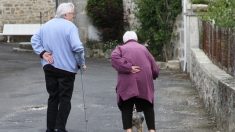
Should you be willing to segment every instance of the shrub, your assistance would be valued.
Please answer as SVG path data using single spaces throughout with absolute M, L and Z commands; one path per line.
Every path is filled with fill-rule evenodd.
M 117 45 L 121 44 L 116 40 L 111 40 L 113 41 L 107 41 L 104 43 L 102 48 L 104 52 L 108 50 L 109 49 L 114 49 Z
M 166 49 L 166 47 L 164 50 L 164 45 L 166 45 L 170 44 L 170 42 L 173 30 L 174 23 L 177 16 L 181 11 L 181 0 L 137 0 L 137 6 L 138 10 L 136 14 L 136 15 L 139 20 L 141 24 L 137 31 L 139 36 L 139 39 L 143 41 L 143 40 L 148 41 L 149 48 L 153 55 L 159 59 L 162 60 L 167 60 Z
M 191 0 L 192 4 L 209 4 L 209 0 L 192 0 L 192 2 Z
M 101 34 L 100 35 L 103 41 L 119 40 L 122 38 L 124 22 L 123 21 L 123 5 L 122 0 L 88 0 L 87 6 L 86 8 L 88 15 L 91 19 L 94 25 L 97 27 Z
M 221 27 L 224 27 L 235 28 L 235 1 L 233 0 L 214 0 L 210 2 L 208 6 L 208 11 L 204 13 L 202 13 L 202 19 L 213 22 L 217 25 Z

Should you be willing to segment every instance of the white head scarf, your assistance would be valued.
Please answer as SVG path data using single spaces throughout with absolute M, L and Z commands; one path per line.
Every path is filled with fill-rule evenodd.
M 138 41 L 137 34 L 133 31 L 126 31 L 124 35 L 123 36 L 123 42 L 125 43 L 129 40 L 134 40 Z
M 57 18 L 64 17 L 65 14 L 71 12 L 75 11 L 74 10 L 74 4 L 72 3 L 62 3 L 58 6 L 55 17 Z

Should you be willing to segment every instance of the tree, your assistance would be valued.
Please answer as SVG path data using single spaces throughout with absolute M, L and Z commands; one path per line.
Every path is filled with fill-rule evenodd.
M 212 2 L 211 0 L 208 6 L 208 11 L 204 13 L 202 13 L 202 19 L 213 22 L 217 25 L 221 27 L 224 27 L 235 28 L 235 1 L 233 0 L 213 0 Z
M 103 41 L 107 42 L 106 41 L 118 40 L 123 37 L 122 36 L 124 28 L 123 15 L 123 5 L 122 0 L 88 0 L 87 6 L 86 8 L 88 15 L 91 19 L 93 23 L 98 29 L 101 33 L 100 35 Z
M 150 51 L 152 52 L 154 56 L 161 60 L 167 60 L 166 49 L 167 45 L 169 45 L 173 30 L 174 23 L 177 16 L 181 11 L 181 0 L 137 0 L 137 11 L 136 15 L 139 20 L 141 24 L 137 31 L 139 35 L 141 40 L 146 40 L 148 41 Z

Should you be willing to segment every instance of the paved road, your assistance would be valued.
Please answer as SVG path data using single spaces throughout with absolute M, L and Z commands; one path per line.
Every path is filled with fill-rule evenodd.
M 39 58 L 33 53 L 17 52 L 13 52 L 12 49 L 15 45 L 0 44 L 0 128 L 0 132 L 45 132 L 46 106 L 47 94 L 45 88 L 44 79 L 44 75 L 39 63 Z M 197 94 L 196 90 L 192 88 L 191 84 L 186 74 L 176 71 L 162 70 L 159 77 L 155 82 L 156 87 L 155 100 L 156 122 L 157 132 L 215 132 L 216 128 L 212 118 L 205 111 L 202 103 Z M 84 84 L 87 109 L 89 132 L 122 132 L 121 118 L 120 113 L 116 104 L 115 86 L 116 80 L 116 73 L 112 68 L 108 60 L 102 59 L 88 59 L 87 62 L 88 68 L 87 72 L 83 75 L 83 80 Z M 83 109 L 81 83 L 81 77 L 78 73 L 75 83 L 75 88 L 72 100 L 72 107 L 67 126 L 68 132 L 85 132 L 84 110 Z

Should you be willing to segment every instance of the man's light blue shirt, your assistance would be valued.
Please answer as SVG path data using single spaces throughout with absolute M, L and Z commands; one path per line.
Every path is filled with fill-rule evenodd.
M 53 18 L 53 19 L 44 24 L 37 33 L 32 36 L 31 40 L 32 46 L 36 54 L 38 54 L 38 55 L 44 51 L 46 51 L 52 53 L 54 63 L 53 61 L 52 65 L 56 68 L 75 73 L 79 70 L 78 69 L 77 65 L 81 65 L 85 64 L 84 53 L 84 48 L 82 42 L 81 42 L 79 37 L 78 28 L 72 22 L 62 18 Z M 41 59 L 42 66 L 43 66 L 49 63 L 43 59 Z

